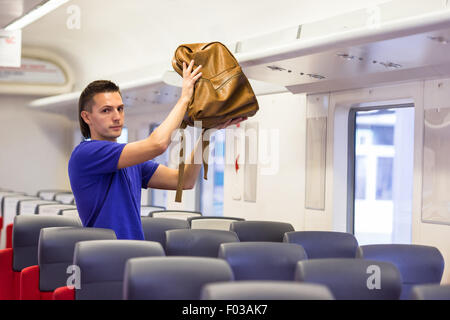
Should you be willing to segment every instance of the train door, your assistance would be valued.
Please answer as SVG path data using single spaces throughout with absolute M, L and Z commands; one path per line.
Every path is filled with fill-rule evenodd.
M 353 200 L 351 206 L 353 232 L 361 245 L 376 243 L 411 243 L 413 180 L 414 136 L 414 108 L 412 104 L 402 105 L 351 109 L 349 123 L 349 159 L 351 163 L 353 178 L 349 180 L 353 185 Z

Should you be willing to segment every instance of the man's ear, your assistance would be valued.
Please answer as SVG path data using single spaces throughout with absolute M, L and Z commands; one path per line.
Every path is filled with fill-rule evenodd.
M 82 113 L 80 114 L 82 118 L 86 123 L 87 124 L 89 125 L 90 123 L 90 115 L 88 111 L 84 110 L 80 112 Z

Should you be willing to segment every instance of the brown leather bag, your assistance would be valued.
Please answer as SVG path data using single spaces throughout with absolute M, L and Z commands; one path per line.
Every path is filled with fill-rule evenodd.
M 250 117 L 256 114 L 259 108 L 258 103 L 250 83 L 232 53 L 220 42 L 188 44 L 181 45 L 176 49 L 172 64 L 175 71 L 183 77 L 183 61 L 188 65 L 194 59 L 194 70 L 198 65 L 202 65 L 202 76 L 195 84 L 193 97 L 188 106 L 186 115 L 181 125 L 181 129 L 194 125 L 194 121 L 202 121 L 202 140 L 205 129 L 214 128 L 225 123 L 229 120 L 244 117 Z M 182 134 L 182 141 L 180 153 L 179 175 L 176 198 L 175 202 L 181 202 L 184 168 L 184 138 Z M 203 156 L 204 172 L 204 179 L 207 179 L 207 160 Z M 203 141 L 203 152 L 208 146 L 210 141 Z

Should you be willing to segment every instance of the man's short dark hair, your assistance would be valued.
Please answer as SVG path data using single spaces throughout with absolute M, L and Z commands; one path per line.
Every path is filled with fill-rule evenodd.
M 81 112 L 85 110 L 91 112 L 94 100 L 93 101 L 94 96 L 98 93 L 111 92 L 118 92 L 121 94 L 118 86 L 114 83 L 108 80 L 97 80 L 90 83 L 83 91 L 80 96 L 79 101 L 79 110 L 78 114 L 80 127 L 83 137 L 87 139 L 91 137 L 90 129 L 87 123 L 83 120 L 81 116 Z

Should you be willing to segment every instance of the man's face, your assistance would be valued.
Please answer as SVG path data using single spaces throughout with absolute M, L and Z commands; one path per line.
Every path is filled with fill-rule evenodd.
M 96 140 L 102 140 L 115 141 L 121 134 L 124 121 L 124 107 L 122 99 L 119 92 L 106 92 L 97 94 L 93 97 L 94 103 L 91 112 L 87 111 L 82 111 L 81 115 L 85 122 L 89 125 L 91 134 L 91 139 Z

